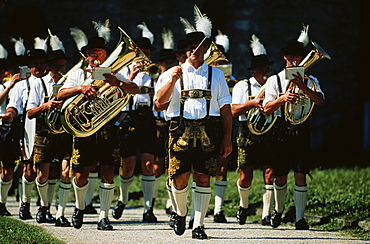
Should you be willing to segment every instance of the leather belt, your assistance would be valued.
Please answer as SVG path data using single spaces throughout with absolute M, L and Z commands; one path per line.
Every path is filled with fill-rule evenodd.
M 153 87 L 143 86 L 139 86 L 140 92 L 140 94 L 148 94 L 152 96 L 154 95 L 154 89 Z

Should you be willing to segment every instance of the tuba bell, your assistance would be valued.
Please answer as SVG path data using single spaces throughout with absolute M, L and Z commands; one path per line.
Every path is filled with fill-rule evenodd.
M 84 80 L 83 85 L 93 85 L 97 87 L 98 95 L 96 99 L 92 101 L 88 101 L 82 93 L 66 100 L 62 108 L 61 120 L 64 128 L 70 134 L 77 137 L 86 137 L 91 135 L 98 131 L 103 126 L 115 117 L 126 105 L 129 101 L 131 94 L 102 80 L 93 80 L 90 75 Z M 142 60 L 146 58 L 144 53 L 140 49 L 127 34 L 127 33 L 118 26 L 121 36 L 120 41 L 113 52 L 109 56 L 99 67 L 111 67 L 112 71 L 114 74 L 138 59 Z
M 289 82 L 286 90 L 291 89 L 294 91 L 298 89 L 297 94 L 298 94 L 296 102 L 293 104 L 285 103 L 284 108 L 284 114 L 288 122 L 293 125 L 297 125 L 305 122 L 313 111 L 314 104 L 309 97 L 300 90 L 293 82 Z M 274 124 L 277 118 L 274 114 L 267 115 L 262 111 L 257 110 L 256 108 L 253 108 L 248 111 L 247 116 L 247 123 L 248 127 L 252 133 L 256 135 L 260 135 L 264 134 L 270 130 Z M 305 72 L 311 68 L 315 64 L 320 60 L 326 58 L 331 60 L 331 58 L 317 43 L 312 41 L 311 43 L 314 47 L 306 57 L 302 61 L 299 65 L 304 67 Z M 261 98 L 264 97 L 265 91 L 265 85 L 261 87 L 261 88 L 257 96 Z M 306 79 L 310 79 L 313 85 L 313 88 L 316 89 L 316 83 L 312 79 L 307 76 L 305 76 Z M 297 111 L 303 111 L 298 118 L 296 117 Z
M 288 122 L 293 125 L 297 125 L 301 124 L 306 121 L 311 114 L 314 107 L 315 103 L 311 101 L 311 99 L 299 89 L 295 83 L 289 81 L 288 85 L 286 90 L 291 90 L 297 94 L 297 98 L 295 103 L 285 103 L 284 108 L 285 117 Z M 302 61 L 299 65 L 304 67 L 305 74 L 314 64 L 321 60 L 325 58 L 331 60 L 331 58 L 316 42 L 312 41 L 311 42 L 314 47 L 306 57 Z M 313 83 L 313 88 L 315 91 L 317 86 L 315 81 L 306 75 L 305 75 L 304 79 L 308 79 Z

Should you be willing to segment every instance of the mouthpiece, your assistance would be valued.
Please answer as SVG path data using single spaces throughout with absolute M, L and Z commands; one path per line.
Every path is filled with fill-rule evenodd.
M 95 65 L 99 66 L 100 65 L 100 61 L 98 60 L 94 60 L 93 64 L 94 62 L 94 66 Z

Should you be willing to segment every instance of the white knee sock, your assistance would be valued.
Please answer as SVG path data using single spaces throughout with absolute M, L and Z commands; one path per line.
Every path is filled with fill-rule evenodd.
M 155 198 L 157 194 L 159 185 L 161 180 L 161 177 L 156 177 L 155 180 L 153 192 L 153 198 Z
M 151 209 L 152 207 L 152 202 L 154 191 L 155 180 L 155 176 L 153 175 L 150 176 L 142 175 L 142 179 L 141 180 L 143 193 L 144 199 L 144 209 L 147 210 Z
M 167 180 L 166 185 L 167 190 L 169 197 L 169 198 L 166 204 L 166 208 L 170 208 L 172 206 L 173 211 L 176 212 L 176 205 L 174 197 L 172 191 L 172 187 L 168 185 L 168 181 Z
M 85 198 L 88 186 L 88 183 L 85 185 L 81 187 L 77 186 L 73 178 L 72 182 L 73 188 L 74 186 L 74 191 L 76 200 L 75 204 L 77 209 L 82 210 L 86 209 L 85 208 Z
M 35 184 L 35 180 L 31 181 L 28 181 L 23 174 L 22 179 L 22 192 L 23 190 L 22 197 L 22 201 L 25 203 L 30 203 L 31 201 L 31 192 Z
M 12 179 L 8 181 L 3 181 L 0 177 L 0 203 L 4 203 L 4 205 L 7 201 L 8 193 L 10 188 L 11 188 L 13 180 Z
M 211 195 L 211 187 L 206 187 L 196 186 L 194 193 L 194 206 L 195 210 L 194 219 L 193 229 L 194 229 L 200 226 L 203 226 L 203 222 L 207 211 Z
M 296 211 L 296 222 L 297 222 L 302 218 L 304 217 L 304 212 L 306 207 L 307 197 L 307 186 L 299 186 L 295 185 L 294 188 L 294 199 Z
M 129 193 L 130 187 L 132 184 L 134 180 L 134 176 L 131 177 L 127 179 L 122 178 L 122 176 L 120 176 L 120 188 L 119 186 L 120 191 L 120 195 L 118 200 L 122 202 L 123 204 L 127 204 L 127 203 L 129 199 Z
M 172 184 L 172 191 L 174 198 L 176 206 L 176 213 L 180 216 L 186 216 L 187 212 L 187 199 L 189 190 L 188 189 L 188 185 L 184 188 L 180 190 L 176 189 Z
M 85 205 L 90 205 L 92 203 L 93 195 L 95 191 L 96 184 L 98 177 L 98 172 L 90 172 L 88 177 L 88 181 L 89 181 L 85 198 Z
M 23 193 L 22 184 L 22 177 L 20 177 L 18 182 L 18 186 L 17 190 L 18 192 L 19 200 L 21 203 Z
M 265 183 L 263 190 L 263 204 L 262 219 L 269 215 L 271 215 L 273 203 L 274 191 L 274 186 L 272 185 L 266 185 Z
M 56 218 L 58 218 L 65 215 L 64 214 L 71 187 L 71 183 L 64 183 L 61 181 L 60 180 L 58 195 L 59 202 L 58 204 L 58 208 L 56 216 Z
M 191 189 L 192 195 L 191 210 L 191 215 L 190 219 L 194 219 L 195 212 L 194 201 L 194 194 L 196 186 L 196 181 L 195 183 L 193 180 Z
M 99 221 L 104 218 L 107 218 L 112 200 L 114 192 L 114 188 L 115 184 L 114 183 L 110 184 L 111 183 L 105 183 L 101 182 L 100 185 L 99 192 L 100 204 L 100 208 Z
M 239 180 L 237 180 L 237 186 L 240 198 L 240 207 L 244 208 L 248 208 L 249 204 L 249 195 L 251 188 L 252 185 L 251 185 L 248 187 L 241 187 L 239 184 Z
M 287 191 L 287 184 L 286 182 L 283 186 L 279 186 L 274 183 L 274 188 L 275 206 L 275 210 L 279 213 L 283 212 L 284 208 L 285 199 Z
M 40 199 L 40 203 L 42 207 L 47 207 L 48 205 L 48 198 L 49 200 L 48 193 L 48 180 L 43 183 L 42 184 L 37 181 L 39 180 L 36 180 L 36 183 L 37 189 L 39 193 Z
M 214 187 L 215 191 L 215 201 L 214 214 L 216 214 L 222 211 L 222 207 L 224 202 L 224 198 L 227 185 L 227 181 L 220 181 L 216 180 L 215 183 Z
M 52 201 L 55 193 L 56 181 L 58 180 L 54 179 L 49 179 L 48 182 L 49 182 L 48 191 L 48 206 L 51 206 Z

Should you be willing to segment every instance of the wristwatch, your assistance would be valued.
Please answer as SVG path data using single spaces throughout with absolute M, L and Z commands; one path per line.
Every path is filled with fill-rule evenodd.
M 124 82 L 120 81 L 119 86 L 119 87 L 124 86 Z

